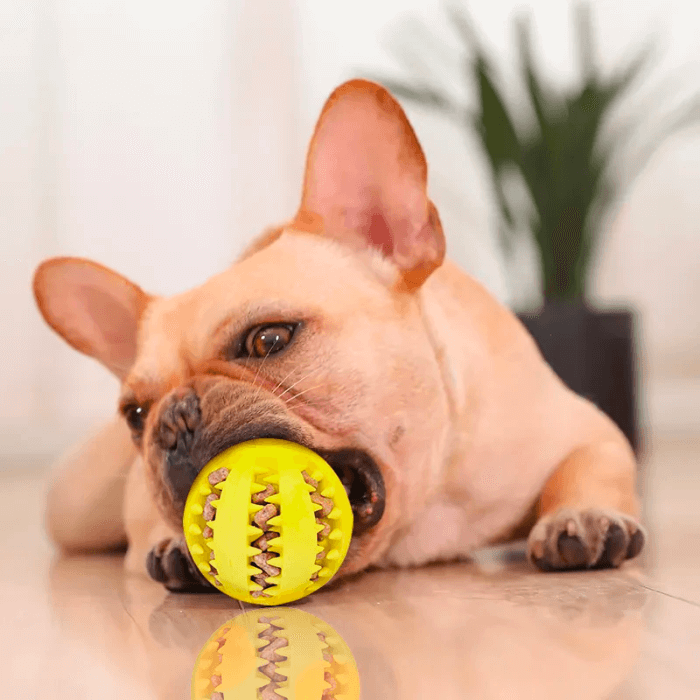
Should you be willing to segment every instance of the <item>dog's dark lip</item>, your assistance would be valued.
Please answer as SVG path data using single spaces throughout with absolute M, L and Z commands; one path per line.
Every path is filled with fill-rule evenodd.
M 362 534 L 377 524 L 383 515 L 386 503 L 385 483 L 380 470 L 374 459 L 369 454 L 362 450 L 353 448 L 345 448 L 333 451 L 316 450 L 318 454 L 326 460 L 334 470 L 346 488 L 353 512 L 354 518 L 353 535 L 357 536 Z

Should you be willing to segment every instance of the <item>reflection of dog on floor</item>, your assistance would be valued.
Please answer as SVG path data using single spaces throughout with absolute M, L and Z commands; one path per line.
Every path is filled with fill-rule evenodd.
M 185 497 L 196 474 L 218 451 L 250 438 L 277 437 L 302 443 L 322 453 L 343 479 L 355 511 L 355 534 L 342 572 L 353 573 L 373 564 L 412 565 L 464 556 L 476 548 L 529 528 L 529 556 L 543 570 L 617 566 L 640 551 L 645 540 L 638 523 L 634 455 L 621 433 L 595 406 L 570 392 L 548 367 L 520 322 L 473 280 L 444 258 L 445 243 L 438 215 L 426 192 L 427 168 L 421 148 L 401 108 L 382 87 L 358 79 L 338 87 L 324 108 L 310 144 L 300 210 L 291 222 L 261 237 L 234 266 L 195 289 L 169 299 L 152 296 L 117 274 L 89 261 L 63 258 L 42 263 L 35 277 L 36 298 L 46 321 L 75 348 L 98 359 L 121 379 L 121 422 L 114 422 L 64 462 L 47 504 L 49 530 L 58 546 L 73 550 L 96 550 L 129 543 L 128 566 L 142 571 L 148 558 L 150 574 L 170 588 L 183 591 L 202 585 L 183 546 L 181 519 Z

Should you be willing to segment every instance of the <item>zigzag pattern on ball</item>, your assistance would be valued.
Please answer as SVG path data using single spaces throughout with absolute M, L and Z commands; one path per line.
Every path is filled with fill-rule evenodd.
M 263 591 L 273 585 L 267 578 L 277 576 L 282 572 L 280 568 L 269 562 L 275 559 L 280 555 L 268 550 L 270 541 L 279 537 L 279 533 L 272 529 L 270 521 L 280 515 L 280 509 L 276 504 L 266 501 L 272 496 L 278 494 L 277 490 L 273 484 L 268 483 L 264 490 L 252 494 L 251 499 L 252 503 L 263 507 L 252 516 L 252 524 L 264 532 L 263 534 L 252 542 L 252 546 L 260 550 L 260 553 L 252 557 L 253 565 L 261 572 L 251 576 L 253 582 L 262 588 L 259 590 L 253 590 L 250 594 L 254 597 L 270 597 Z
M 216 508 L 219 498 L 219 493 L 216 491 L 209 494 L 206 498 L 202 516 L 207 523 L 213 523 L 216 517 Z M 213 488 L 225 481 L 229 474 L 229 470 L 225 468 L 221 468 L 209 474 L 208 479 L 209 483 Z M 210 572 L 217 586 L 223 585 L 217 578 L 218 572 L 215 566 L 210 563 Z M 211 539 L 213 536 L 213 531 L 209 524 L 202 531 L 202 536 L 206 539 Z M 212 550 L 209 556 L 210 560 L 214 560 L 215 554 Z
M 316 555 L 316 561 L 318 562 L 324 559 L 326 555 L 325 541 L 331 531 L 331 525 L 323 518 L 327 518 L 333 509 L 334 504 L 331 498 L 325 497 L 318 492 L 319 484 L 318 480 L 314 479 L 304 470 L 302 475 L 306 483 L 315 489 L 310 495 L 311 501 L 322 507 L 316 513 L 316 520 L 317 524 L 320 528 L 317 534 L 317 541 L 319 545 L 319 550 Z M 310 577 L 310 581 L 316 581 L 319 577 L 319 572 L 317 571 Z
M 280 508 L 272 497 L 278 494 L 276 485 L 263 476 L 260 480 L 265 483 L 257 485 L 262 489 L 251 495 L 251 502 L 260 508 L 255 510 L 250 524 L 260 529 L 264 533 L 252 542 L 252 546 L 260 550 L 260 554 L 252 556 L 252 564 L 261 572 L 250 576 L 256 588 L 250 592 L 252 597 L 271 597 L 265 591 L 275 584 L 269 579 L 279 576 L 282 570 L 273 563 L 279 555 L 270 550 L 270 542 L 280 536 L 276 527 L 279 522 Z M 315 518 L 318 528 L 317 539 L 318 547 L 316 555 L 317 562 L 321 562 L 327 555 L 328 537 L 331 532 L 331 526 L 327 519 L 334 509 L 334 504 L 331 498 L 318 492 L 319 480 L 311 477 L 306 471 L 302 471 L 302 476 L 311 489 L 310 494 L 311 501 L 318 506 Z M 310 583 L 316 582 L 324 568 L 319 565 L 317 570 L 310 576 Z

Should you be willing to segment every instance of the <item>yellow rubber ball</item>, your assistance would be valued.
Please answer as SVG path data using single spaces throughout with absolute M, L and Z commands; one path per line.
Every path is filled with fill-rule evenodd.
M 357 665 L 350 648 L 336 630 L 324 621 L 304 611 L 290 608 L 280 608 L 273 611 L 249 611 L 238 616 L 218 628 L 200 651 L 192 676 L 192 700 L 224 699 L 249 700 L 271 697 L 283 697 L 289 700 L 323 700 L 328 697 L 346 700 L 359 700 L 361 687 Z
M 307 596 L 326 584 L 339 569 L 347 553 L 353 529 L 353 514 L 344 486 L 329 464 L 314 452 L 298 444 L 275 439 L 259 439 L 237 445 L 219 454 L 198 474 L 186 501 L 183 523 L 186 542 L 195 564 L 210 583 L 228 595 L 242 601 L 262 605 L 282 605 Z

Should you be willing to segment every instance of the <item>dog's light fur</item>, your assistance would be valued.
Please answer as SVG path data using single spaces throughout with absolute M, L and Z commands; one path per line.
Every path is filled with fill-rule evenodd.
M 600 559 L 610 525 L 619 525 L 625 543 L 608 564 L 619 565 L 638 528 L 634 454 L 617 427 L 592 404 L 570 392 L 554 374 L 519 321 L 475 281 L 444 258 L 444 240 L 438 216 L 426 193 L 427 170 L 421 149 L 402 111 L 385 90 L 365 81 L 352 81 L 337 90 L 326 105 L 310 147 L 302 204 L 294 221 L 262 238 L 232 267 L 195 290 L 167 299 L 152 297 L 117 275 L 86 261 L 59 259 L 44 264 L 37 273 L 34 289 L 46 320 L 77 348 L 98 358 L 122 379 L 124 394 L 152 402 L 146 436 L 157 430 L 161 404 L 178 388 L 218 373 L 228 381 L 251 384 L 279 398 L 280 409 L 320 448 L 359 447 L 374 456 L 386 481 L 386 512 L 378 524 L 354 543 L 343 570 L 348 574 L 374 564 L 412 565 L 464 556 L 485 544 L 510 537 L 535 509 L 538 520 L 530 534 L 530 556 L 550 568 L 566 568 L 571 562 L 558 547 L 562 534 L 581 538 L 588 566 Z M 147 552 L 161 541 L 181 537 L 176 519 L 161 502 L 157 455 L 146 440 L 139 451 L 118 419 L 65 461 L 55 481 L 48 503 L 48 528 L 56 544 L 67 549 L 96 549 L 128 543 L 127 565 L 141 571 Z M 257 367 L 212 365 L 215 352 L 228 339 L 256 322 L 303 318 L 305 331 L 289 350 Z M 277 390 L 297 381 L 291 403 Z

